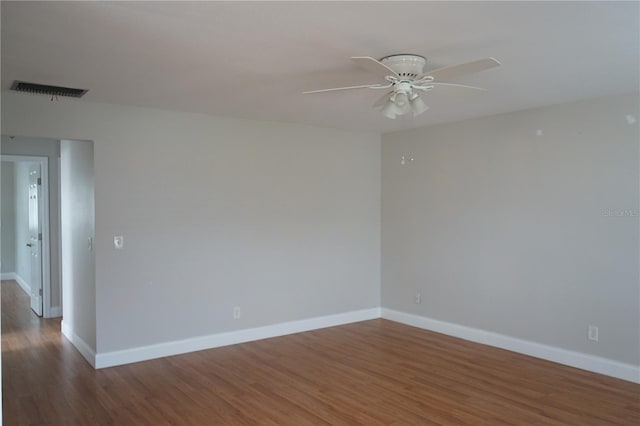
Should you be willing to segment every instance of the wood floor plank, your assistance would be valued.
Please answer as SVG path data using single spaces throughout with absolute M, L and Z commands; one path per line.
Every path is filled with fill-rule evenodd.
M 142 425 L 458 425 L 489 426 L 512 425 L 640 425 L 640 385 L 383 320 L 373 320 L 94 371 L 61 333 L 59 319 L 40 319 L 29 310 L 29 297 L 12 281 L 2 281 L 2 356 L 3 418 L 6 425 L 109 425 L 113 426 Z

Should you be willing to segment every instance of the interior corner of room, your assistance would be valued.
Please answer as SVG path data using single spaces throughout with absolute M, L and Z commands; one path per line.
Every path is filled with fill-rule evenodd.
M 243 81 L 213 54 L 214 70 L 237 85 L 207 76 L 210 91 L 188 85 L 184 99 L 158 83 L 168 81 L 165 54 L 135 65 L 159 73 L 154 82 L 168 92 L 148 92 L 145 85 L 120 86 L 120 67 L 136 50 L 105 49 L 120 59 L 107 62 L 93 93 L 83 100 L 1 91 L 1 278 L 14 281 L 29 295 L 33 312 L 46 318 L 61 317 L 60 330 L 95 370 L 362 321 L 403 324 L 640 384 L 640 89 L 633 73 L 640 63 L 637 43 L 613 21 L 636 19 L 614 8 L 603 18 L 590 2 L 574 32 L 556 23 L 548 29 L 563 47 L 547 46 L 563 64 L 548 80 L 539 79 L 540 63 L 522 65 L 524 46 L 539 49 L 539 27 L 517 38 L 516 22 L 529 23 L 528 14 L 512 4 L 473 4 L 489 23 L 493 8 L 509 8 L 512 30 L 477 42 L 504 52 L 501 70 L 488 49 L 482 50 L 499 76 L 487 77 L 492 95 L 434 93 L 430 110 L 419 104 L 402 116 L 371 111 L 369 93 L 334 102 L 320 94 L 311 102 L 296 91 L 318 75 L 314 67 L 342 70 L 350 77 L 363 76 L 343 63 L 331 31 L 322 31 L 317 47 L 330 66 L 311 54 L 299 63 L 289 57 L 294 37 L 273 33 L 284 59 L 265 64 L 263 51 L 234 56 Z M 170 15 L 152 12 L 156 6 L 186 13 L 178 4 L 100 2 L 66 6 L 57 3 L 38 6 L 61 21 L 67 8 L 101 26 L 104 16 L 121 17 L 124 28 L 141 16 L 139 33 L 162 37 L 151 23 Z M 592 97 L 583 88 L 595 86 L 566 55 L 575 45 L 584 63 L 592 60 L 591 49 L 610 52 L 620 74 L 600 82 Z M 575 13 L 569 6 L 531 2 L 521 6 L 540 17 L 564 16 L 564 23 L 573 21 Z M 442 68 L 476 52 L 476 42 L 461 40 L 472 47 L 431 48 Z M 48 29 L 68 42 L 72 36 L 46 20 L 33 25 L 43 40 Z M 430 5 L 380 2 L 381 15 Z M 35 42 L 11 21 L 7 30 L 16 40 L 14 49 Z M 353 4 L 329 4 L 317 9 L 346 8 L 335 19 L 366 13 Z M 3 8 L 28 21 L 36 5 L 11 4 Z M 221 8 L 231 16 L 245 5 L 202 3 L 208 12 Z M 606 36 L 586 45 L 592 26 L 602 18 Z M 444 16 L 458 16 L 457 3 L 437 2 Z M 395 97 L 409 93 L 385 93 L 385 108 L 394 107 Z M 232 35 L 208 24 L 201 26 L 221 38 Z M 587 70 L 594 79 L 609 70 L 606 57 L 599 71 Z M 288 63 L 306 76 L 294 84 Z M 352 44 L 367 47 L 361 34 L 350 33 Z M 267 67 L 250 74 L 244 60 Z M 393 69 L 389 83 L 407 86 Z M 105 27 L 116 41 L 124 35 Z M 637 4 L 615 4 L 637 12 Z M 202 37 L 191 37 L 184 43 L 200 43 Z M 200 50 L 173 50 L 177 56 Z M 287 89 L 271 92 L 271 83 Z M 401 17 L 418 20 L 412 12 Z
M 51 142 L 54 158 L 60 149 L 61 223 L 65 223 L 64 185 L 93 181 L 93 160 L 100 191 L 96 191 L 95 251 L 89 244 L 93 235 L 93 189 L 74 188 L 70 206 L 86 200 L 86 209 L 66 210 L 86 217 L 72 217 L 68 241 L 62 231 L 62 271 L 51 270 L 52 292 L 61 273 L 82 284 L 68 304 L 63 290 L 63 330 L 97 368 L 329 325 L 380 316 L 619 376 L 634 377 L 638 362 L 638 244 L 638 217 L 613 215 L 612 211 L 631 211 L 638 202 L 638 128 L 623 118 L 630 113 L 638 116 L 637 95 L 631 94 L 565 104 L 381 135 L 354 132 L 211 117 L 208 121 L 188 114 L 102 104 L 60 104 L 73 117 L 84 114 L 81 135 L 93 134 L 95 145 L 82 141 Z M 6 132 L 27 133 L 30 125 L 19 117 L 35 117 L 55 134 L 73 127 L 36 107 L 41 99 L 8 93 L 2 95 Z M 600 326 L 600 344 L 585 339 L 587 325 Z M 56 213 L 51 211 L 52 259 L 56 258 Z M 64 263 L 65 252 L 84 257 L 81 262 Z M 3 154 L 20 143 L 3 138 Z M 118 132 L 96 124 L 106 117 Z M 11 257 L 3 258 L 3 271 L 11 273 Z M 66 307 L 76 305 L 77 322 Z M 182 135 L 179 150 L 174 143 L 175 134 Z M 123 236 L 120 247 L 114 247 L 114 237 Z M 51 205 L 56 206 L 56 190 L 52 188 Z M 12 191 L 3 189 L 3 197 L 11 197 Z M 146 135 L 134 130 L 143 125 Z M 289 161 L 291 151 L 299 161 Z M 49 174 L 55 176 L 55 160 Z

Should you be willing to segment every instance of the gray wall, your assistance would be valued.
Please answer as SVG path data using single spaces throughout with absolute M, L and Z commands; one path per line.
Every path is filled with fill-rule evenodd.
M 65 327 L 69 327 L 95 351 L 96 341 L 95 258 L 89 239 L 93 239 L 95 232 L 94 208 L 93 142 L 61 140 L 60 146 L 61 223 L 62 235 L 62 276 L 64 316 Z
M 0 224 L 1 244 L 1 273 L 11 273 L 15 272 L 15 206 L 14 183 L 14 165 L 12 162 L 2 161 L 0 166 L 1 178 L 0 208 L 1 212 Z
M 383 183 L 382 190 L 382 302 L 384 307 L 625 362 L 640 365 L 639 222 L 639 123 L 628 123 L 627 114 L 640 121 L 638 96 L 622 96 L 537 109 L 384 135 L 382 146 Z M 587 325 L 599 325 L 600 337 L 598 344 L 587 340 Z M 414 294 L 422 292 L 422 304 L 414 304 Z M 401 156 L 415 160 L 401 166 Z
M 97 332 L 97 349 L 99 353 L 209 334 L 376 307 L 380 305 L 380 137 L 374 133 L 351 132 L 289 124 L 251 121 L 60 99 L 53 107 L 47 98 L 4 92 L 2 96 L 2 133 L 94 141 L 95 179 L 95 249 Z M 113 250 L 113 235 L 124 235 L 125 249 Z M 242 307 L 242 318 L 233 320 L 233 306 Z
M 60 221 L 59 210 L 59 159 L 60 155 L 59 146 L 59 140 L 40 138 L 19 137 L 20 133 L 11 133 L 18 136 L 13 139 L 8 137 L 9 133 L 3 133 L 0 148 L 0 152 L 4 155 L 15 155 L 48 157 L 49 177 L 49 200 L 50 212 L 49 219 L 50 241 L 50 258 L 51 268 L 50 272 L 51 286 L 51 308 L 59 308 L 61 303 L 60 267 L 60 259 L 59 255 L 60 241 L 59 225 Z M 20 246 L 16 235 L 16 244 L 19 250 L 25 245 Z M 29 280 L 28 276 L 22 278 Z M 16 256 L 21 255 L 17 251 Z

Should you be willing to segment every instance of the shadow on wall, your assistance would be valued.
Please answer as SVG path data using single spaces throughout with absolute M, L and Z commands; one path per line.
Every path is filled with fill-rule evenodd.
M 65 330 L 75 335 L 74 338 L 81 338 L 95 353 L 96 347 L 95 275 L 95 259 L 93 245 L 95 234 L 94 189 L 94 172 L 93 141 L 83 141 L 61 140 L 60 145 L 61 228 L 62 232 L 61 244 L 62 250 L 62 281 Z

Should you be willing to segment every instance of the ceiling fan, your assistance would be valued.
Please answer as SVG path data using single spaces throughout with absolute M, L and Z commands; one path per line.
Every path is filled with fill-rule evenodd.
M 461 84 L 451 83 L 446 81 L 464 75 L 478 72 L 501 66 L 500 62 L 493 58 L 487 58 L 465 63 L 422 72 L 427 60 L 423 56 L 412 54 L 395 54 L 377 60 L 371 57 L 354 57 L 350 58 L 359 66 L 385 80 L 384 84 L 372 84 L 316 90 L 302 92 L 308 94 L 367 88 L 372 89 L 392 89 L 387 92 L 373 104 L 373 108 L 380 108 L 382 113 L 388 118 L 393 119 L 400 115 L 411 113 L 416 116 L 424 112 L 429 108 L 420 97 L 420 92 L 428 92 L 436 86 L 450 86 L 482 90 L 487 89 Z

